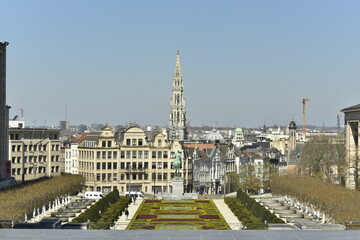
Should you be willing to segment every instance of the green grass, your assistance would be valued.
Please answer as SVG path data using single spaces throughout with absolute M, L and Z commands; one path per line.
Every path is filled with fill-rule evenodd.
M 182 200 L 176 201 L 154 200 L 145 200 L 140 206 L 127 228 L 129 230 L 147 229 L 152 230 L 230 230 L 229 226 L 226 222 L 221 214 L 216 207 L 212 200 Z

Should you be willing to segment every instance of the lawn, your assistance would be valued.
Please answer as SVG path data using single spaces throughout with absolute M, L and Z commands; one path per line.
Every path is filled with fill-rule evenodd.
M 212 200 L 179 200 L 175 201 L 169 200 L 144 200 L 128 226 L 127 229 L 132 230 L 144 229 L 153 230 L 230 230 L 230 228 L 219 211 L 218 210 Z

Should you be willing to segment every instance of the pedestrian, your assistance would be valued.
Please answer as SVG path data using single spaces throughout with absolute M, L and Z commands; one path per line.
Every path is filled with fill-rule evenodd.
M 125 214 L 125 220 L 127 221 L 128 220 L 129 212 L 127 208 L 126 208 L 124 212 Z
M 136 195 L 133 196 L 133 202 L 135 206 L 136 200 Z

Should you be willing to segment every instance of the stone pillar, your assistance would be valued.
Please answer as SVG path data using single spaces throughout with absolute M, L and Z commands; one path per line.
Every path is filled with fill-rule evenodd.
M 9 150 L 8 143 L 9 145 L 8 130 L 8 126 L 9 122 L 8 113 L 9 108 L 6 105 L 6 47 L 8 44 L 8 42 L 0 42 L 0 181 L 6 178 L 5 167 L 6 163 L 9 159 Z

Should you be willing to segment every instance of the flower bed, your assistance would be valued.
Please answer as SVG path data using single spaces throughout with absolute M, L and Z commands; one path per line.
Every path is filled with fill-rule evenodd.
M 130 223 L 127 228 L 133 230 L 143 229 L 164 230 L 229 230 L 230 228 L 214 204 L 211 200 L 182 200 L 178 201 L 152 200 L 145 200 L 142 204 Z

